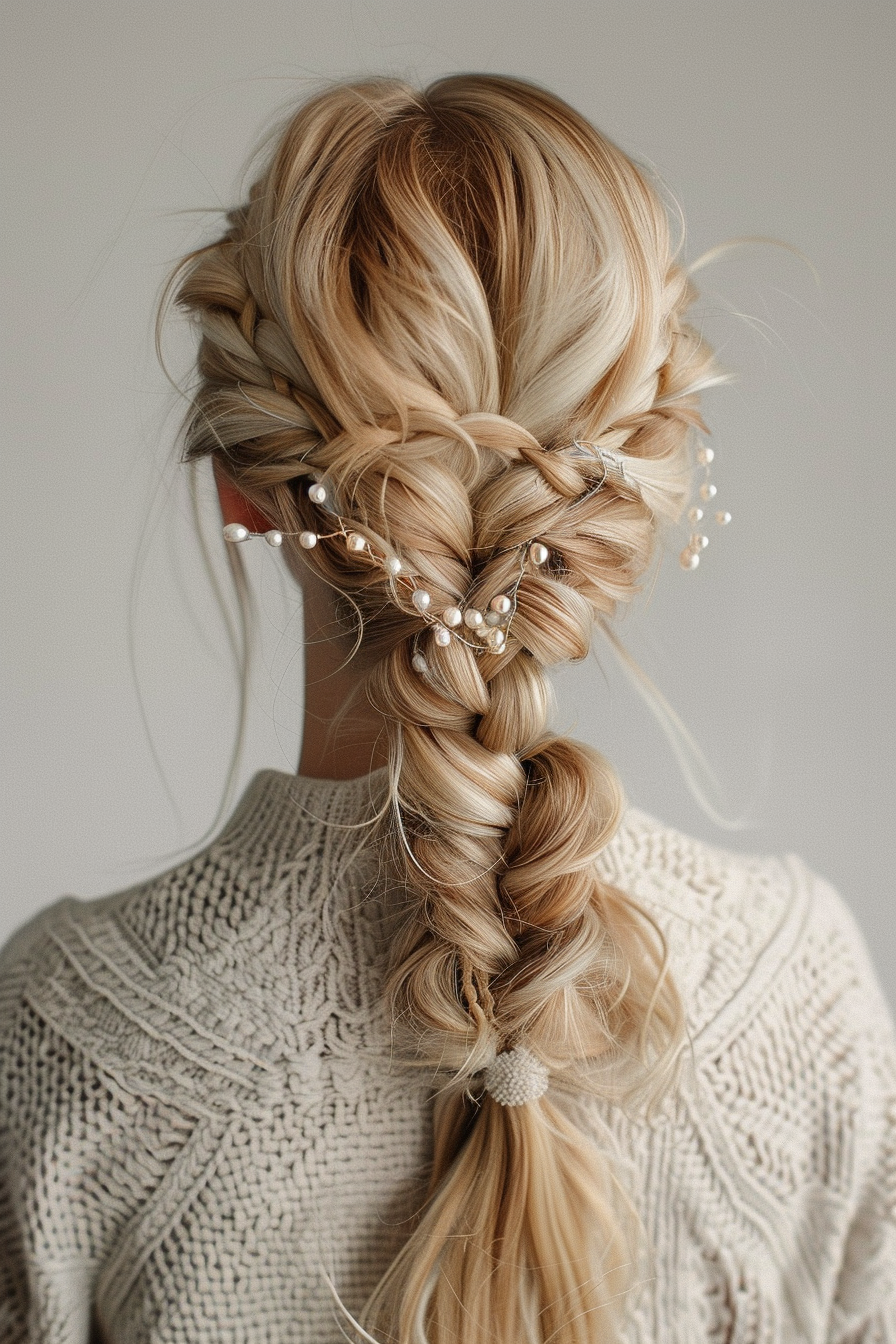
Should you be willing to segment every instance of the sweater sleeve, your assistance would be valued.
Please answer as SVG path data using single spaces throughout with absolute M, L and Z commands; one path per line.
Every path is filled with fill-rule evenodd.
M 0 1124 L 0 1340 L 5 1344 L 27 1340 L 33 1344 L 81 1344 L 88 1339 L 93 1290 L 107 1219 L 89 1194 L 90 1174 L 97 1166 L 95 1149 L 78 1116 L 84 1094 L 98 1091 L 88 1063 L 64 1039 L 26 1011 L 3 1025 L 2 1120 Z
M 854 972 L 853 1029 L 860 1039 L 865 1103 L 856 1142 L 854 1195 L 829 1326 L 829 1344 L 896 1344 L 896 1032 L 862 936 L 849 910 L 827 885 L 821 882 L 822 898 L 833 911 L 844 955 Z
M 76 1096 L 84 1090 L 75 1079 L 86 1080 L 86 1070 L 76 1051 L 29 1008 L 27 990 L 47 953 L 46 922 L 53 917 L 49 910 L 17 933 L 0 955 L 0 1342 L 7 1344 L 28 1340 L 77 1342 L 88 1339 L 89 1291 L 76 1281 L 89 1275 L 90 1249 L 79 1255 L 77 1243 L 60 1226 L 78 1198 L 79 1173 L 90 1161 L 72 1111 Z
M 115 1220 L 113 1206 L 122 1202 L 119 1192 L 108 1191 L 108 1204 L 98 1197 L 102 1168 L 101 1145 L 110 1138 L 93 1121 L 91 1110 L 100 1118 L 107 1109 L 106 1084 L 91 1060 L 39 1014 L 31 1003 L 30 991 L 52 973 L 54 949 L 50 930 L 57 907 L 50 908 L 17 934 L 0 956 L 0 1343 L 5 1344 L 86 1344 L 89 1338 L 94 1284 Z
M 67 1036 L 64 1015 L 51 1022 L 39 1011 L 40 987 L 59 976 L 59 949 L 52 935 L 56 905 L 19 933 L 0 955 L 0 1344 L 89 1344 L 102 1274 L 124 1229 L 156 1190 L 173 1155 L 189 1135 L 183 1117 L 121 1086 L 102 1059 Z

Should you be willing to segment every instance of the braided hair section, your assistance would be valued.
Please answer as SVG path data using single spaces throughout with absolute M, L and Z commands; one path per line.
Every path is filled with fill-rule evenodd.
M 493 75 L 443 78 L 422 93 L 396 80 L 373 80 L 323 89 L 283 127 L 244 207 L 230 213 L 226 235 L 187 259 L 177 279 L 177 300 L 199 325 L 198 382 L 186 431 L 186 458 L 209 456 L 294 548 L 290 564 L 309 565 L 342 596 L 347 640 L 357 639 L 367 695 L 389 731 L 392 810 L 378 834 L 402 909 L 386 987 L 398 1051 L 436 1082 L 430 1194 L 402 1251 L 372 1295 L 360 1324 L 384 1344 L 603 1344 L 620 1337 L 638 1227 L 613 1164 L 576 1117 L 583 1094 L 611 1104 L 664 1084 L 682 1038 L 682 1013 L 657 933 L 628 897 L 600 879 L 595 861 L 617 828 L 623 800 L 611 768 L 595 751 L 551 731 L 550 667 L 587 656 L 595 623 L 631 597 L 648 566 L 660 521 L 678 516 L 688 492 L 689 432 L 699 421 L 697 393 L 716 378 L 708 351 L 683 318 L 692 294 L 670 251 L 665 213 L 636 165 L 562 101 L 534 85 Z M 414 652 L 432 636 L 406 588 L 332 534 L 304 553 L 290 540 L 318 522 L 307 485 L 325 479 L 339 511 L 409 571 L 438 608 L 482 605 L 514 585 L 515 612 L 502 651 L 455 638 L 415 667 Z M 503 1105 L 483 1087 L 484 1071 L 512 1049 L 523 1049 L 550 1071 L 549 1090 L 523 1105 Z M 637 486 L 621 475 L 599 489 L 563 447 L 580 439 L 638 462 Z M 520 548 L 536 536 L 548 547 L 549 563 L 519 571 Z

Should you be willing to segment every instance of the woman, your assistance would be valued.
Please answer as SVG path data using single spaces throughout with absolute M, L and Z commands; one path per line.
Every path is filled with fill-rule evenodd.
M 880 1341 L 896 1339 L 896 1051 L 891 1024 L 855 926 L 837 896 L 798 862 L 736 857 L 680 835 L 624 806 L 611 770 L 593 751 L 549 731 L 550 666 L 587 655 L 593 630 L 638 588 L 660 527 L 686 507 L 699 391 L 717 378 L 709 352 L 683 318 L 692 293 L 671 255 L 664 212 L 639 169 L 568 106 L 534 85 L 495 76 L 454 76 L 420 92 L 390 79 L 331 87 L 297 110 L 223 237 L 187 259 L 175 279 L 177 301 L 199 328 L 198 380 L 186 428 L 186 460 L 212 459 L 236 576 L 241 542 L 264 535 L 302 584 L 306 621 L 306 727 L 298 776 L 262 771 L 213 845 L 167 874 L 97 902 L 61 901 L 7 948 L 2 978 L 4 1341 L 398 1341 L 402 1344 L 587 1344 L 597 1341 Z M 692 568 L 704 544 L 697 530 L 681 557 Z

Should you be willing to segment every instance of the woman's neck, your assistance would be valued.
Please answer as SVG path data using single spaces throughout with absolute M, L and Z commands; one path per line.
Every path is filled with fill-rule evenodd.
M 329 590 L 306 580 L 303 584 L 304 648 L 305 675 L 303 739 L 297 773 L 314 778 L 345 779 L 361 776 L 388 762 L 387 732 L 382 716 L 369 705 L 361 689 L 362 675 L 352 661 L 348 661 L 344 636 L 340 638 Z

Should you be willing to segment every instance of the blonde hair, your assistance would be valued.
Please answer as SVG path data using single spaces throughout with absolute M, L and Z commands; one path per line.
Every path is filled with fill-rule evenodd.
M 561 561 L 524 575 L 505 653 L 478 653 L 459 640 L 440 650 L 425 678 L 410 665 L 421 617 L 377 569 L 333 538 L 303 556 L 346 599 L 361 644 L 366 694 L 388 725 L 392 810 L 380 836 L 406 903 L 386 985 L 399 1049 L 437 1079 L 430 1192 L 413 1230 L 361 1314 L 364 1329 L 397 1344 L 581 1344 L 618 1338 L 638 1235 L 614 1162 L 577 1116 L 582 1092 L 619 1102 L 650 1085 L 660 1090 L 682 1039 L 682 1014 L 658 932 L 630 899 L 599 876 L 595 862 L 617 827 L 623 802 L 611 769 L 595 751 L 548 731 L 550 666 L 588 653 L 594 625 L 633 594 L 649 563 L 659 520 L 678 516 L 688 491 L 690 428 L 699 423 L 696 393 L 714 379 L 710 353 L 683 319 L 692 291 L 672 255 L 665 210 L 639 168 L 574 110 L 545 90 L 514 78 L 469 74 L 440 79 L 422 92 L 392 78 L 329 86 L 302 105 L 284 127 L 245 205 L 229 213 L 226 235 L 187 258 L 176 280 L 178 301 L 200 323 L 199 379 L 186 429 L 186 459 L 209 455 L 275 528 L 295 535 L 319 518 L 303 486 L 324 472 L 349 516 L 410 565 L 438 609 L 461 600 L 479 606 L 515 578 L 518 558 L 510 549 L 537 535 Z M 550 1091 L 521 1107 L 500 1106 L 482 1087 L 482 1071 L 501 1050 L 523 1043 L 550 1068 Z M 578 465 L 555 450 L 579 438 L 639 459 L 640 491 L 608 485 L 587 497 Z

